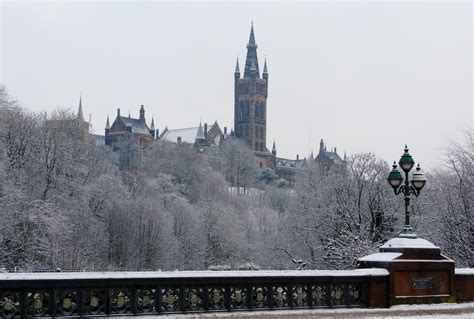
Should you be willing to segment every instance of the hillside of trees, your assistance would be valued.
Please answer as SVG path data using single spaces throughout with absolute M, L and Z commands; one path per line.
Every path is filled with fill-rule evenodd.
M 144 153 L 138 169 L 133 172 L 120 171 L 118 155 L 106 147 L 93 146 L 72 112 L 59 109 L 48 114 L 30 112 L 11 97 L 2 85 L 0 89 L 0 236 L 0 268 L 22 270 L 47 269 L 128 270 L 192 270 L 228 267 L 233 269 L 257 267 L 261 269 L 347 269 L 355 267 L 357 258 L 376 251 L 383 242 L 397 235 L 403 224 L 403 199 L 395 195 L 386 180 L 390 166 L 370 152 L 349 156 L 346 169 L 323 172 L 315 165 L 301 169 L 294 187 L 289 187 L 268 170 L 262 171 L 248 149 L 238 141 L 229 141 L 222 150 L 223 160 L 218 163 L 200 154 L 192 145 L 157 142 Z M 466 140 L 447 143 L 445 160 L 438 169 L 427 172 L 428 182 L 420 197 L 414 200 L 414 226 L 418 235 L 440 246 L 444 254 L 454 259 L 459 267 L 474 267 L 474 148 L 472 132 L 466 132 Z

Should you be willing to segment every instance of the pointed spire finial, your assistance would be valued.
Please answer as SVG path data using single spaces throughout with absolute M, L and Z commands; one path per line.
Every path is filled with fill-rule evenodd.
M 78 110 L 77 117 L 78 120 L 84 121 L 83 111 L 82 106 L 82 90 L 80 93 L 80 97 Z
M 151 125 L 150 129 L 153 130 L 155 130 L 154 122 L 154 118 L 152 115 Z
M 253 21 L 251 23 L 251 30 L 250 32 L 249 43 L 247 44 L 252 45 L 256 45 L 254 32 Z
M 204 141 L 205 139 L 204 131 L 202 125 L 201 121 L 200 121 L 197 132 L 195 139 L 197 141 Z
M 266 56 L 265 55 L 264 66 L 263 73 L 268 73 L 267 62 Z
M 237 57 L 236 62 L 235 73 L 240 73 L 239 60 L 237 55 Z
M 107 116 L 106 125 L 105 129 L 110 129 L 109 117 L 109 113 Z

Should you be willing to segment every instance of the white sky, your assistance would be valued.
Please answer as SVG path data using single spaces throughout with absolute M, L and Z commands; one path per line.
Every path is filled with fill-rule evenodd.
M 0 80 L 23 105 L 34 111 L 51 110 L 59 106 L 76 109 L 81 89 L 85 114 L 91 113 L 95 132 L 102 134 L 107 114 L 113 119 L 118 107 L 125 116 L 130 110 L 133 117 L 138 117 L 139 104 L 144 104 L 148 121 L 153 114 L 157 129 L 196 126 L 201 118 L 211 124 L 216 119 L 222 127 L 233 125 L 233 73 L 237 54 L 243 68 L 250 26 L 253 19 L 260 63 L 267 56 L 270 79 L 267 112 L 267 147 L 276 139 L 278 156 L 306 157 L 312 147 L 317 152 L 322 137 L 332 149 L 336 145 L 339 153 L 373 152 L 387 161 L 398 160 L 407 142 L 415 160 L 429 166 L 435 166 L 446 138 L 459 138 L 462 132 L 473 125 L 472 2 L 374 2 L 247 2 L 197 2 L 187 3 L 137 2 L 6 2 L 1 4 L 1 53 Z

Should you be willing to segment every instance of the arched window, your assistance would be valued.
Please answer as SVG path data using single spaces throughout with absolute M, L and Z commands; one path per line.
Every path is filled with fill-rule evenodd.
M 243 119 L 244 117 L 244 101 L 242 100 L 240 100 L 239 107 L 240 115 L 240 119 Z

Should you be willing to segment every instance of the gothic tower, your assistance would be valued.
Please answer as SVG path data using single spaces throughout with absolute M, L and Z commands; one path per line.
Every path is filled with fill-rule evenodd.
M 268 71 L 265 59 L 264 69 L 261 78 L 260 75 L 257 53 L 257 46 L 252 22 L 249 41 L 247 48 L 247 53 L 243 77 L 241 79 L 240 72 L 239 63 L 237 58 L 236 68 L 234 74 L 234 91 L 235 95 L 234 102 L 234 128 L 236 137 L 245 140 L 252 149 L 258 152 L 268 152 L 266 145 L 266 104 L 268 89 Z

